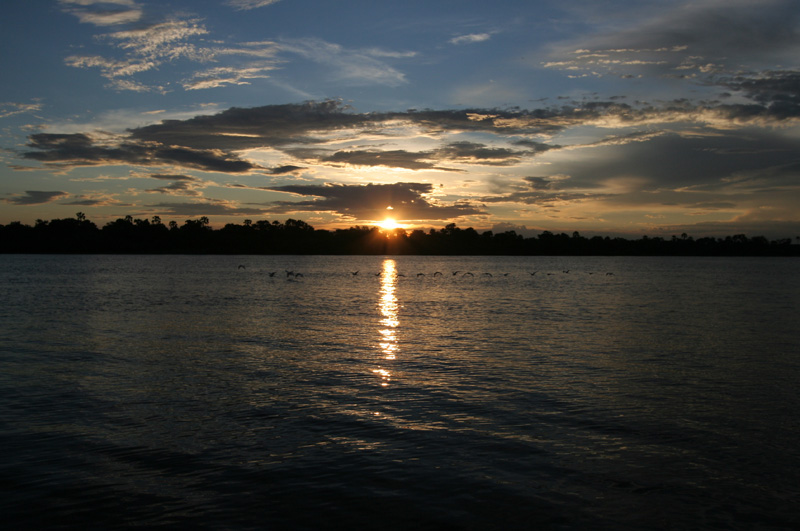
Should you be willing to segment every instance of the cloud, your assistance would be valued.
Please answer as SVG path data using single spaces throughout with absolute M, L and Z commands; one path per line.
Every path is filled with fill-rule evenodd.
M 608 197 L 606 193 L 560 190 L 558 183 L 564 176 L 538 177 L 525 177 L 521 181 L 511 185 L 514 191 L 506 193 L 481 197 L 480 201 L 484 203 L 516 203 L 528 205 L 549 206 L 556 204 L 562 204 L 596 200 Z
M 154 209 L 160 213 L 166 215 L 194 216 L 227 215 L 266 215 L 267 209 L 248 207 L 242 207 L 234 203 L 226 201 L 209 199 L 211 200 L 199 202 L 165 202 L 148 205 L 147 208 Z
M 249 10 L 267 6 L 277 3 L 277 2 L 281 0 L 227 0 L 226 4 L 238 10 Z
M 264 187 L 268 190 L 289 193 L 305 197 L 312 197 L 316 199 L 300 201 L 283 201 L 271 203 L 269 209 L 270 213 L 313 212 L 333 212 L 344 217 L 357 220 L 380 220 L 385 218 L 388 206 L 392 206 L 392 216 L 399 220 L 441 220 L 485 213 L 482 209 L 466 202 L 444 204 L 434 200 L 429 196 L 433 191 L 433 185 L 426 183 L 409 183 L 354 185 L 336 184 L 314 185 L 296 185 Z
M 180 174 L 152 174 L 148 177 L 160 180 L 168 180 L 172 181 L 170 184 L 155 188 L 145 190 L 145 192 L 152 193 L 160 193 L 170 195 L 193 196 L 200 196 L 203 194 L 197 189 L 205 187 L 206 183 L 197 178 Z
M 402 85 L 407 83 L 405 75 L 378 58 L 397 57 L 385 52 L 376 53 L 376 49 L 348 49 L 338 44 L 330 43 L 318 38 L 308 38 L 306 39 L 283 39 L 278 44 L 282 51 L 297 55 L 329 68 L 330 75 L 333 79 L 350 84 L 374 84 L 392 86 Z
M 43 105 L 40 103 L 24 103 L 7 102 L 3 103 L 0 103 L 0 118 L 5 118 L 19 114 L 34 112 L 42 109 Z
M 380 166 L 413 170 L 434 169 L 444 169 L 436 166 L 432 162 L 424 161 L 429 156 L 424 153 L 416 153 L 403 150 L 395 150 L 391 151 L 381 150 L 369 150 L 367 151 L 339 151 L 329 156 L 320 159 L 321 162 L 339 165 L 366 166 Z
M 300 170 L 305 169 L 299 166 L 291 165 L 283 165 L 270 169 L 269 173 L 273 175 L 280 175 L 298 172 Z
M 70 134 L 57 134 L 40 133 L 29 136 L 29 147 L 37 150 L 23 153 L 24 158 L 39 161 L 49 165 L 65 167 L 128 164 L 148 166 L 170 164 L 207 171 L 234 173 L 248 172 L 259 167 L 255 165 L 239 159 L 231 154 L 227 154 L 219 150 L 207 149 L 203 150 L 171 145 L 157 145 L 142 143 L 121 142 L 114 146 L 97 145 L 89 135 L 80 133 Z
M 264 79 L 270 77 L 265 73 L 277 68 L 272 64 L 254 64 L 256 65 L 236 67 L 234 66 L 222 67 L 218 67 L 195 73 L 190 80 L 184 81 L 182 84 L 185 90 L 198 90 L 222 87 L 228 85 L 245 85 L 250 84 L 250 80 L 259 79 Z
M 487 33 L 473 33 L 468 35 L 463 35 L 456 37 L 454 37 L 448 41 L 451 44 L 471 44 L 476 42 L 480 42 L 487 41 L 492 38 L 491 34 Z
M 464 141 L 447 144 L 434 153 L 443 159 L 453 162 L 477 165 L 508 166 L 518 164 L 523 156 L 527 152 L 514 150 L 506 148 L 493 148 L 489 147 L 484 144 Z
M 800 116 L 800 71 L 766 71 L 758 74 L 736 76 L 719 80 L 718 84 L 734 91 L 740 92 L 746 97 L 768 108 L 773 114 L 789 117 Z
M 59 0 L 66 11 L 78 17 L 81 23 L 90 23 L 99 26 L 111 26 L 135 22 L 141 19 L 143 13 L 141 7 L 135 2 L 131 0 Z M 109 6 L 120 6 L 117 8 L 112 8 Z
M 591 73 L 620 75 L 648 71 L 676 76 L 701 75 L 740 70 L 745 65 L 764 61 L 779 64 L 795 57 L 800 49 L 800 33 L 796 30 L 800 14 L 795 1 L 788 0 L 768 0 L 757 4 L 744 0 L 708 0 L 688 3 L 678 7 L 667 5 L 657 14 L 623 29 L 614 24 L 604 31 L 559 44 L 551 53 L 551 60 L 545 63 L 546 67 Z
M 59 191 L 25 191 L 25 195 L 15 196 L 3 199 L 3 202 L 18 205 L 37 205 L 51 202 L 59 198 L 65 197 L 69 195 L 67 192 Z
M 481 33 L 479 34 L 469 34 L 456 37 L 449 40 L 450 43 L 457 45 L 468 44 L 486 41 L 491 38 L 491 34 L 487 33 Z
M 195 182 L 200 180 L 194 177 L 178 174 L 152 174 L 148 177 L 154 179 L 176 181 L 190 181 Z

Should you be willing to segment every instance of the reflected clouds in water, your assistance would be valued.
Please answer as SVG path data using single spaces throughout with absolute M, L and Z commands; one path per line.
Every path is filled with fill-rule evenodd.
M 399 326 L 398 313 L 399 304 L 396 295 L 397 280 L 396 261 L 387 258 L 383 263 L 383 269 L 381 277 L 381 283 L 378 306 L 381 316 L 379 323 L 379 343 L 383 359 L 389 361 L 395 360 L 399 349 L 397 335 L 397 327 Z M 382 379 L 381 386 L 388 386 L 391 379 L 391 374 L 385 367 L 380 367 L 372 371 Z

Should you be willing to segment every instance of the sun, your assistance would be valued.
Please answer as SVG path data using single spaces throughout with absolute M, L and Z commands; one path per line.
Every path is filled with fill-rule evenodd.
M 401 227 L 402 226 L 392 218 L 387 217 L 384 221 L 378 224 L 378 226 L 385 230 L 393 230 Z

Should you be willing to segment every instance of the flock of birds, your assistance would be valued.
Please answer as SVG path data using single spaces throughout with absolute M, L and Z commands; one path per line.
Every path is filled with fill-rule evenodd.
M 302 273 L 291 270 L 284 270 L 286 275 L 287 280 L 293 280 L 304 277 Z M 458 270 L 452 272 L 452 277 L 475 277 L 475 272 Z M 440 271 L 436 271 L 431 275 L 433 278 L 446 276 Z M 482 277 L 494 277 L 493 273 L 485 272 L 478 275 Z M 359 276 L 360 270 L 350 271 L 350 274 L 354 277 Z M 427 276 L 425 272 L 419 272 L 414 275 L 418 278 Z M 266 272 L 269 277 L 276 277 L 277 271 Z M 529 272 L 530 277 L 535 276 L 540 270 Z M 556 274 L 552 272 L 540 272 L 544 275 L 549 276 Z M 380 271 L 373 275 L 378 278 L 385 273 Z M 407 277 L 402 273 L 395 273 L 395 277 Z M 604 276 L 614 276 L 614 272 L 606 272 Z M 237 269 L 246 269 L 246 265 L 240 264 Z M 562 270 L 562 274 L 570 274 L 571 270 Z M 507 277 L 512 273 L 504 273 L 500 276 Z M 596 272 L 586 272 L 590 275 L 594 275 Z

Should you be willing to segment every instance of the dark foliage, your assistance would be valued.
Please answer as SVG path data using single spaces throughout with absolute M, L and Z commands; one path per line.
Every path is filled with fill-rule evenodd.
M 571 236 L 544 231 L 536 237 L 526 238 L 512 231 L 495 234 L 489 231 L 481 233 L 472 228 L 461 229 L 451 224 L 440 230 L 386 231 L 371 226 L 359 226 L 331 231 L 315 229 L 303 221 L 290 219 L 284 222 L 261 220 L 254 223 L 246 219 L 242 225 L 230 224 L 216 230 L 209 227 L 209 218 L 189 219 L 181 227 L 174 221 L 165 226 L 157 215 L 150 220 L 134 219 L 130 216 L 113 221 L 99 228 L 79 212 L 75 218 L 46 221 L 38 220 L 33 227 L 16 222 L 0 227 L 0 253 L 125 253 L 148 254 L 183 253 L 206 254 L 337 254 L 382 255 L 386 254 L 427 255 L 643 255 L 760 256 L 800 256 L 800 245 L 793 245 L 790 238 L 771 241 L 762 236 L 749 238 L 742 234 L 720 238 L 693 238 L 685 234 L 668 239 L 645 236 L 636 240 L 595 236 L 587 239 L 575 231 Z

